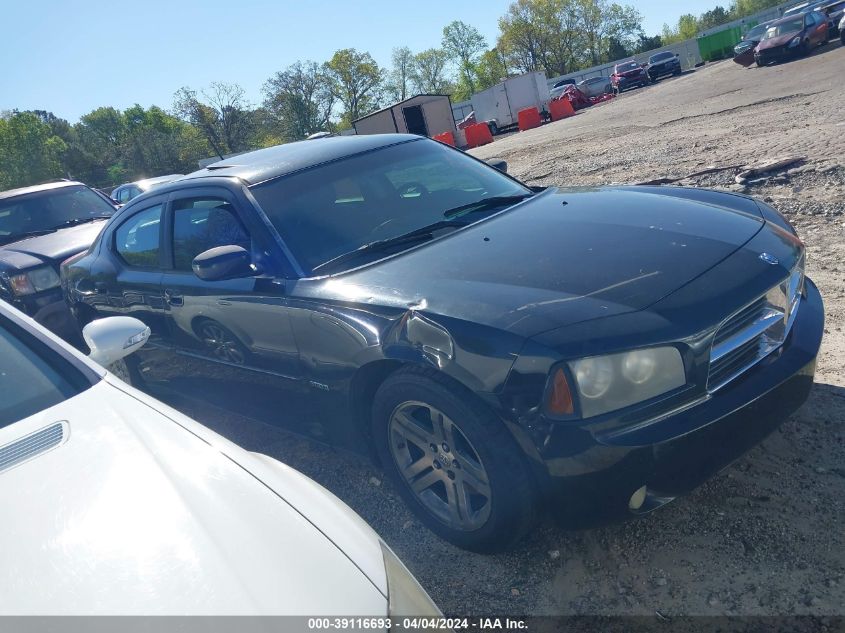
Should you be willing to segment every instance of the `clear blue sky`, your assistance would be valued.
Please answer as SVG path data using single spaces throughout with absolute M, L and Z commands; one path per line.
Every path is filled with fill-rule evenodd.
M 377 0 L 202 0 L 147 0 L 131 3 L 120 0 L 12 0 L 3 7 L 3 34 L 0 38 L 0 109 L 46 109 L 73 122 L 96 107 L 110 105 L 123 109 L 136 103 L 171 108 L 173 93 L 183 85 L 200 88 L 215 80 L 240 83 L 253 103 L 261 101 L 261 85 L 270 75 L 300 58 L 324 62 L 337 49 L 352 47 L 370 52 L 380 64 L 388 64 L 392 47 L 406 45 L 415 51 L 439 45 L 443 25 L 458 19 L 476 26 L 492 45 L 497 35 L 497 20 L 504 13 L 511 0 L 424 0 L 420 2 Z M 701 13 L 720 3 L 716 0 L 661 1 L 657 0 L 628 1 L 642 13 L 647 34 L 657 34 L 665 23 L 674 24 L 682 13 Z

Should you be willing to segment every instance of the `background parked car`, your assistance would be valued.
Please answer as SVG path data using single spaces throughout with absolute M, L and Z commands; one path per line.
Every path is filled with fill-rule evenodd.
M 111 198 L 120 204 L 124 204 L 136 197 L 149 190 L 183 176 L 183 174 L 171 174 L 140 180 L 135 182 L 122 184 L 114 189 L 111 193 Z
M 678 54 L 668 51 L 664 51 L 650 56 L 646 69 L 649 79 L 653 82 L 658 81 L 661 77 L 671 75 L 675 76 L 680 75 L 682 71 L 680 60 Z
M 754 57 L 755 49 L 759 43 L 766 31 L 770 22 L 764 22 L 753 27 L 744 35 L 742 41 L 737 44 L 734 48 L 734 61 L 739 64 L 747 67 L 754 63 L 755 59 Z
M 611 79 L 612 89 L 617 95 L 626 89 L 647 86 L 649 82 L 649 77 L 645 69 L 642 65 L 632 60 L 615 65 Z
M 62 181 L 0 192 L 0 299 L 7 301 L 53 331 L 67 337 L 75 337 L 76 329 L 62 296 L 59 275 L 59 266 L 62 261 L 87 249 L 115 210 L 109 199 L 78 182 Z
M 808 397 L 823 329 L 823 305 L 816 287 L 804 277 L 803 246 L 788 223 L 772 207 L 745 197 L 708 190 L 636 187 L 538 192 L 469 155 L 428 139 L 405 135 L 371 135 L 295 143 L 244 154 L 170 184 L 123 207 L 88 253 L 62 267 L 67 296 L 81 324 L 96 316 L 128 313 L 145 320 L 160 339 L 135 369 L 148 389 L 174 390 L 184 398 L 196 398 L 369 454 L 374 450 L 405 501 L 434 532 L 460 546 L 481 551 L 501 549 L 532 529 L 543 507 L 578 522 L 647 512 L 692 489 L 762 439 Z
M 310 479 L 269 457 L 245 451 L 195 422 L 120 381 L 0 300 L 0 503 L 11 520 L 0 522 L 4 576 L 0 607 L 1 615 L 344 615 L 439 615 L 437 608 L 396 556 L 352 510 Z M 150 330 L 135 318 L 115 317 L 90 323 L 84 333 L 100 359 L 116 360 L 142 346 Z
M 602 76 L 600 77 L 595 77 L 584 80 L 575 85 L 585 96 L 590 97 L 598 96 L 604 94 L 609 93 L 613 90 L 610 78 Z
M 555 83 L 550 90 L 550 98 L 554 99 L 560 96 L 566 90 L 567 86 L 572 85 L 576 85 L 575 79 L 564 79 Z
M 808 54 L 815 48 L 824 44 L 828 41 L 828 24 L 825 16 L 816 11 L 810 11 L 805 13 L 779 19 L 770 23 L 755 51 L 755 60 L 758 66 L 764 66 L 773 62 L 781 61 Z

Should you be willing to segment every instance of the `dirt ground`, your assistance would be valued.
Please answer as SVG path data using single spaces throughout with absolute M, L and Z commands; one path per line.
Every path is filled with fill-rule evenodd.
M 696 492 L 640 520 L 577 533 L 546 524 L 511 553 L 483 556 L 461 551 L 439 540 L 413 518 L 394 491 L 371 464 L 267 426 L 197 404 L 173 403 L 247 448 L 270 454 L 313 477 L 357 510 L 393 547 L 447 614 L 601 615 L 641 615 L 658 620 L 678 615 L 726 615 L 845 614 L 845 225 L 845 81 L 845 50 L 837 42 L 802 60 L 763 69 L 743 69 L 730 62 L 714 64 L 579 113 L 577 117 L 505 137 L 472 153 L 480 157 L 507 159 L 511 173 L 533 184 L 582 186 L 676 178 L 684 185 L 724 187 L 761 196 L 787 215 L 809 247 L 809 272 L 825 298 L 827 322 L 814 392 L 806 405 L 758 448 Z M 788 155 L 804 156 L 805 161 L 738 185 L 739 167 Z M 685 176 L 713 167 L 731 168 L 692 178 Z

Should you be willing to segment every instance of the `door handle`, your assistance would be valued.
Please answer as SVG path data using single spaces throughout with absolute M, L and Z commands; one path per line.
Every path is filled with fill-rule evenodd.
M 169 289 L 165 289 L 164 294 L 165 300 L 169 305 L 174 306 L 182 306 L 184 302 L 183 297 L 179 294 Z

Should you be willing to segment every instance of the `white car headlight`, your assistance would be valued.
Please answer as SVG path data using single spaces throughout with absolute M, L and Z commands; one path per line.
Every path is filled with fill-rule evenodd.
M 677 347 L 658 347 L 577 360 L 569 363 L 570 369 L 575 381 L 581 407 L 582 417 L 588 418 L 644 401 L 687 384 L 683 361 Z
M 57 287 L 60 285 L 60 278 L 53 268 L 49 266 L 43 266 L 22 273 L 10 276 L 9 281 L 12 289 L 16 295 L 27 295 Z
M 409 616 L 407 617 L 426 616 L 436 617 L 443 615 L 425 591 L 394 553 L 382 542 L 381 547 L 383 552 L 388 588 L 388 615 L 392 617 Z

